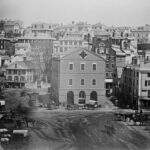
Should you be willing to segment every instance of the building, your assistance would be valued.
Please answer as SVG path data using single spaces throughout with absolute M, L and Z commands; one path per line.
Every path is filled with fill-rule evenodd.
M 92 30 L 101 30 L 101 31 L 106 29 L 106 25 L 105 25 L 101 23 L 97 23 L 93 25 L 92 26 Z
M 37 72 L 38 66 L 33 63 L 29 61 L 19 61 L 15 62 L 9 65 L 6 69 L 6 76 L 7 86 L 10 87 L 17 87 L 22 88 L 20 87 L 25 87 L 26 83 L 33 83 L 36 79 Z
M 0 51 L 7 50 L 9 50 L 11 46 L 11 40 L 9 38 L 5 38 L 4 35 L 4 33 L 1 33 L 0 36 Z
M 11 38 L 6 38 L 5 39 L 4 34 L 3 30 L 0 34 L 0 54 L 5 55 L 13 56 L 12 55 L 14 54 L 15 50 L 15 41 L 10 39 Z
M 121 87 L 122 87 L 121 91 L 124 99 L 124 103 L 127 105 L 128 105 L 133 108 L 136 108 L 141 109 L 139 108 L 145 109 L 149 109 L 150 107 L 150 62 L 148 61 L 144 61 L 142 60 L 141 62 L 137 61 L 137 58 L 134 58 L 133 60 L 133 64 L 131 65 L 127 65 L 127 66 L 123 68 L 122 81 Z
M 30 26 L 32 27 L 28 27 L 24 32 L 24 36 L 40 37 L 52 37 L 50 38 L 54 37 L 53 24 L 43 23 L 35 23 Z
M 53 50 L 53 41 L 56 39 L 51 37 L 52 35 L 51 36 L 52 27 L 51 27 L 46 24 L 40 24 L 38 27 L 37 24 L 34 24 L 32 28 L 33 29 L 29 29 L 29 33 L 27 33 L 25 32 L 24 36 L 18 38 L 18 43 L 29 43 L 31 47 L 31 56 L 36 64 L 39 66 L 40 70 L 39 75 L 40 73 L 40 80 L 43 80 L 47 82 L 50 82 L 50 78 L 49 78 L 51 74 L 51 62 Z
M 82 48 L 77 48 L 79 49 L 72 49 L 71 51 L 67 51 L 62 55 L 54 57 L 53 56 L 52 65 L 52 78 L 51 83 L 53 96 L 57 101 L 69 104 L 81 104 L 86 103 L 91 99 L 97 101 L 98 101 L 99 104 L 103 105 L 108 102 L 105 97 L 105 91 L 106 93 L 105 84 L 105 62 L 106 60 L 102 57 L 86 49 Z
M 145 43 L 150 41 L 150 27 L 144 26 L 140 26 L 142 27 L 137 27 L 136 29 L 132 29 L 131 32 L 133 37 L 135 37 L 135 39 L 136 39 L 138 43 Z
M 64 53 L 64 52 L 73 48 L 82 48 L 80 47 L 88 48 L 88 42 L 84 40 L 83 34 L 76 32 L 69 32 L 71 33 L 66 33 L 64 37 L 59 39 L 59 40 L 54 42 L 54 54 Z
M 31 53 L 31 48 L 30 43 L 15 43 L 15 54 L 18 55 L 16 54 L 21 54 L 24 55 L 22 54 L 26 55 L 30 53 Z
M 10 38 L 18 37 L 21 36 L 22 32 L 23 25 L 22 21 L 18 20 L 1 20 L 0 23 L 0 30 L 5 32 L 5 37 Z
M 149 59 L 150 58 L 148 52 L 149 54 L 150 48 L 150 42 L 146 42 L 148 43 L 141 43 L 137 44 L 137 51 L 138 55 L 143 56 L 146 58 L 144 59 Z
M 95 33 L 95 34 L 93 38 L 92 44 L 92 48 L 91 50 L 95 53 L 102 57 L 103 57 L 108 61 L 105 61 L 105 84 L 106 92 L 106 96 L 110 96 L 115 92 L 115 88 L 117 85 L 117 75 L 116 58 L 116 53 L 113 49 L 111 43 L 110 34 L 107 32 L 99 32 Z

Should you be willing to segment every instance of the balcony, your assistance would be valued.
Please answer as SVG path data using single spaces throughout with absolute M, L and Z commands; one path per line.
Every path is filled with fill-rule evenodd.
M 8 79 L 5 81 L 9 82 L 22 83 L 28 82 L 25 80 L 16 80 Z

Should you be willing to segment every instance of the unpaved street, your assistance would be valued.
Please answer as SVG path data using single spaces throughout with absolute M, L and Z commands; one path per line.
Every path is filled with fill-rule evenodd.
M 114 117 L 112 112 L 85 111 L 67 111 L 69 112 L 61 111 L 48 111 L 43 112 L 37 111 L 32 114 L 31 117 L 37 119 L 38 122 L 35 128 L 31 128 L 30 132 L 31 136 L 29 144 L 25 145 L 25 150 L 146 150 L 150 149 L 150 139 L 139 132 L 133 128 L 127 126 L 120 122 L 114 121 Z

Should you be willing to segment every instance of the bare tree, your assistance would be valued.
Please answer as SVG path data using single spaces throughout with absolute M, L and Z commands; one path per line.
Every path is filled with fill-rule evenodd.
M 39 44 L 34 45 L 36 46 L 32 46 L 32 57 L 34 61 L 38 66 L 39 68 L 38 72 L 39 76 L 40 79 L 45 80 L 49 82 L 50 81 L 51 69 L 51 63 L 52 53 L 52 49 L 48 46 L 45 45 L 41 47 L 40 45 L 39 47 Z

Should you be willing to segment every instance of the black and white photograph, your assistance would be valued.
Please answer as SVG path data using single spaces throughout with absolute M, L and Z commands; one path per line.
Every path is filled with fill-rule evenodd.
M 0 150 L 150 150 L 150 0 L 0 0 Z

